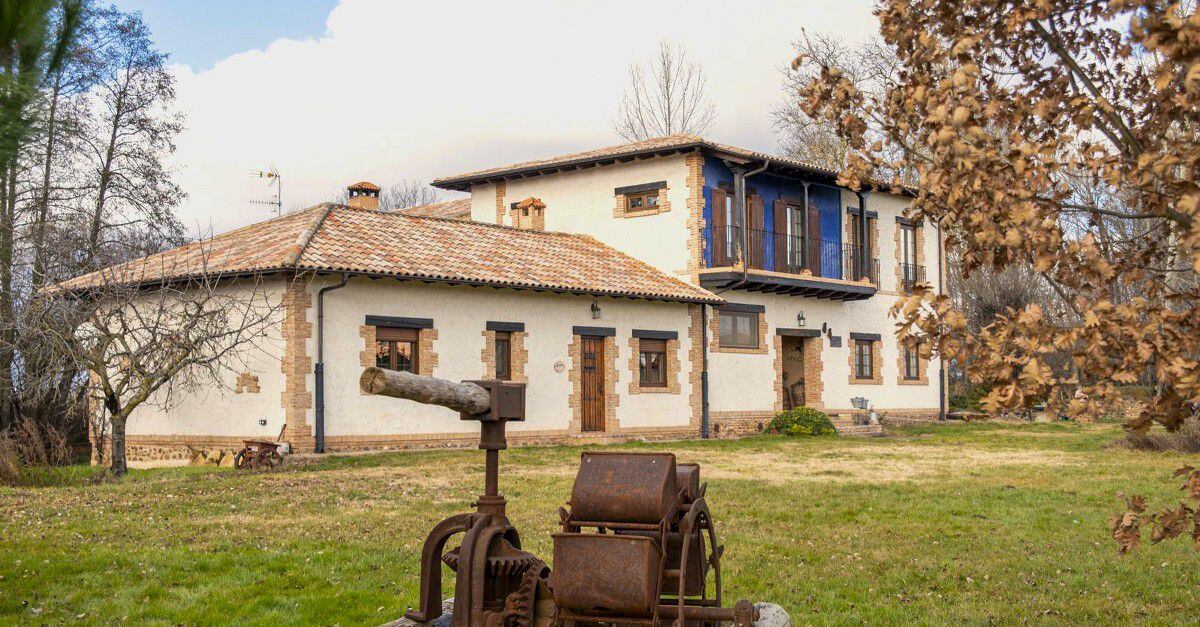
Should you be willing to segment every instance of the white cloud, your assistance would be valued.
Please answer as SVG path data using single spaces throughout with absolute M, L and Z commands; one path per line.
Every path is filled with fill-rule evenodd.
M 269 217 L 269 209 L 250 205 L 249 199 L 267 197 L 266 187 L 249 173 L 274 162 L 283 174 L 285 206 L 307 205 L 327 199 L 343 185 L 362 179 L 385 183 L 404 178 L 428 178 L 619 142 L 610 126 L 630 61 L 646 59 L 662 36 L 681 43 L 707 68 L 718 118 L 707 135 L 724 142 L 769 150 L 775 146 L 768 113 L 781 98 L 780 71 L 791 59 L 790 43 L 803 27 L 860 41 L 878 28 L 867 2 L 729 2 L 725 0 L 606 2 L 519 1 L 405 2 L 386 0 L 345 0 L 328 15 L 325 35 L 318 39 L 280 39 L 263 49 L 236 54 L 199 73 L 177 66 L 179 103 L 189 127 L 178 141 L 178 179 L 190 195 L 181 212 L 186 224 L 223 230 Z

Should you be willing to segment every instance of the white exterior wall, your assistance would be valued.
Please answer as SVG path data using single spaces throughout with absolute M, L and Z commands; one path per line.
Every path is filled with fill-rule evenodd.
M 689 192 L 686 182 L 687 170 L 683 154 L 508 181 L 504 201 L 506 225 L 511 225 L 507 220 L 507 211 L 511 204 L 533 196 L 546 203 L 545 230 L 588 234 L 613 247 L 669 273 L 687 277 L 687 199 Z M 670 210 L 659 214 L 627 218 L 614 218 L 615 188 L 654 182 L 667 181 Z M 472 189 L 472 220 L 496 223 L 496 185 L 479 185 Z
M 239 359 L 245 371 L 258 377 L 259 392 L 235 393 L 238 372 L 227 372 L 220 380 L 183 393 L 177 391 L 169 396 L 162 389 L 148 401 L 135 409 L 127 422 L 127 435 L 231 436 L 262 437 L 273 439 L 279 434 L 285 420 L 281 402 L 283 379 L 279 364 L 285 350 L 280 325 L 276 325 L 252 347 L 248 346 L 241 351 Z M 269 298 L 276 300 L 282 295 L 284 284 L 282 280 L 271 280 L 265 287 L 251 288 L 229 287 L 234 291 L 254 289 L 267 292 Z M 259 425 L 259 419 L 266 420 L 266 425 Z
M 823 405 L 827 410 L 849 411 L 852 397 L 865 397 L 879 410 L 935 409 L 939 407 L 937 375 L 940 361 L 934 359 L 927 365 L 929 385 L 899 385 L 899 346 L 894 336 L 893 325 L 887 314 L 895 298 L 887 296 L 876 296 L 867 300 L 845 303 L 823 299 L 740 292 L 725 292 L 728 302 L 765 306 L 767 326 L 766 354 L 727 353 L 710 351 L 710 407 L 712 412 L 752 411 L 771 412 L 776 405 L 774 340 L 777 328 L 797 328 L 797 314 L 803 310 L 806 320 L 805 328 L 820 330 L 826 323 L 834 336 L 841 336 L 841 347 L 832 347 L 827 337 L 821 337 Z M 850 356 L 853 349 L 848 335 L 852 332 L 881 334 L 882 384 L 850 384 Z
M 451 286 L 355 278 L 346 287 L 325 296 L 325 387 L 327 436 L 477 433 L 479 425 L 462 421 L 452 410 L 410 401 L 364 395 L 359 392 L 360 354 L 365 347 L 359 331 L 367 316 L 431 318 L 438 335 L 432 346 L 438 357 L 432 376 L 453 380 L 480 379 L 485 373 L 481 355 L 485 345 L 484 332 L 487 320 L 525 323 L 524 349 L 529 353 L 525 371 L 528 381 L 526 405 L 527 421 L 509 425 L 511 433 L 526 430 L 567 430 L 572 414 L 568 401 L 573 393 L 569 375 L 572 364 L 568 355 L 573 326 L 615 327 L 617 416 L 621 428 L 687 426 L 690 419 L 688 308 L 685 304 Z M 629 383 L 636 374 L 629 369 L 629 339 L 633 329 L 678 331 L 681 372 L 672 374 L 681 382 L 681 393 L 629 394 Z M 602 307 L 602 319 L 593 319 L 590 307 L 594 300 Z M 555 363 L 562 362 L 562 372 L 555 371 Z M 310 353 L 315 356 L 315 334 Z

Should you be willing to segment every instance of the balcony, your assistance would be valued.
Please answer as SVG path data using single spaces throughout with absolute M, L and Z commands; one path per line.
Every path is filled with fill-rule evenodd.
M 921 265 L 903 263 L 899 264 L 900 282 L 900 286 L 903 293 L 908 294 L 912 294 L 915 285 L 919 283 L 926 283 L 926 278 L 925 267 Z
M 752 291 L 776 292 L 841 300 L 858 300 L 868 298 L 874 294 L 878 285 L 878 259 L 871 260 L 866 269 L 861 268 L 860 247 L 838 241 L 816 239 L 757 229 L 746 229 L 747 272 L 744 277 L 737 249 L 741 245 L 743 228 L 736 226 L 705 229 L 706 265 L 712 270 L 701 274 L 701 284 L 714 289 L 734 286 Z

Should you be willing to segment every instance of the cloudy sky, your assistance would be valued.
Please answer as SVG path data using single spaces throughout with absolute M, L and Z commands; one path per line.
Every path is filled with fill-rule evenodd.
M 637 2 L 540 0 L 411 2 L 398 0 L 116 0 L 125 9 L 142 11 L 160 46 L 170 54 L 178 81 L 178 105 L 187 117 L 187 130 L 178 140 L 177 179 L 189 194 L 181 214 L 190 228 L 221 231 L 269 217 L 270 209 L 249 203 L 270 193 L 250 172 L 274 164 L 282 174 L 285 209 L 326 200 L 347 183 L 365 179 L 384 184 L 406 178 L 423 179 L 621 142 L 611 128 L 630 62 L 648 59 L 662 37 L 683 45 L 708 71 L 710 96 L 718 112 L 707 137 L 768 152 L 776 147 L 769 111 L 781 101 L 780 74 L 792 57 L 790 44 L 803 27 L 859 41 L 877 29 L 868 1 L 642 0 Z

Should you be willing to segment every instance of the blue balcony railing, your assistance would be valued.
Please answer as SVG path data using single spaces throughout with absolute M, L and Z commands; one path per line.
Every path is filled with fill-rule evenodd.
M 746 257 L 748 268 L 792 274 L 810 273 L 814 276 L 835 279 L 858 280 L 865 277 L 878 285 L 878 259 L 870 259 L 866 269 L 861 268 L 860 247 L 836 241 L 797 236 L 760 229 L 747 229 L 746 234 Z M 741 247 L 742 227 L 730 225 L 722 227 L 707 227 L 704 234 L 708 267 L 727 267 L 739 265 L 737 250 Z

